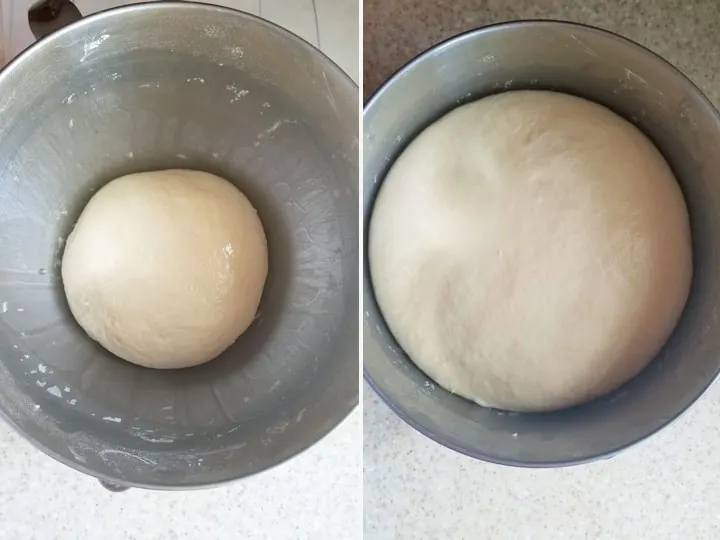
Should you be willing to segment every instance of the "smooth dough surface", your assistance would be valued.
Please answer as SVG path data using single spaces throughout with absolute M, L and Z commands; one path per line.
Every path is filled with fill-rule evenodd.
M 250 326 L 257 312 L 268 270 L 266 238 L 257 212 L 245 196 L 228 181 L 208 173 L 185 170 L 167 170 L 129 175 L 112 181 L 99 190 L 86 206 L 68 239 L 62 261 L 62 275 L 66 296 L 75 319 L 90 336 L 120 358 L 143 366 L 162 369 L 189 367 L 209 361 L 225 350 Z
M 574 405 L 607 393 L 638 373 L 655 356 L 674 328 L 686 303 L 692 276 L 692 255 L 688 213 L 679 186 L 660 152 L 635 126 L 600 105 L 568 95 L 543 91 L 513 91 L 490 97 L 457 108 L 423 131 L 395 161 L 379 192 L 370 222 L 368 255 L 374 291 L 385 320 L 400 345 L 422 370 L 446 389 L 487 406 L 516 411 L 548 411 Z

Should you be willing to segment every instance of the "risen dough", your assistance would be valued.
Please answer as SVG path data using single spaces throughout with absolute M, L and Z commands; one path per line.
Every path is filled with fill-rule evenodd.
M 68 239 L 62 262 L 62 275 L 69 306 L 76 320 L 90 336 L 119 357 L 139 365 L 163 369 L 187 367 L 209 361 L 226 349 L 249 327 L 257 311 L 268 269 L 266 239 L 258 215 L 246 197 L 225 179 L 206 173 L 181 169 L 129 175 L 110 182 L 96 193 L 87 205 Z
M 638 129 L 609 110 L 589 101 L 554 92 L 519 91 L 500 94 L 457 108 L 421 133 L 405 150 L 387 175 L 374 207 L 369 232 L 369 262 L 376 298 L 393 335 L 416 364 L 443 387 L 486 406 L 519 411 L 545 411 L 577 404 L 610 391 L 638 373 L 660 349 L 675 326 L 688 296 L 692 272 L 689 220 L 682 193 L 662 155 Z

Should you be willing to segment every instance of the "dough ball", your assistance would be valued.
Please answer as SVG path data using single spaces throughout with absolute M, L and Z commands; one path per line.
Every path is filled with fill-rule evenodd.
M 691 244 L 688 215 L 681 191 L 667 163 L 648 138 L 627 121 L 598 104 L 564 94 L 541 91 L 515 91 L 493 96 L 455 109 L 421 133 L 392 166 L 375 203 L 369 230 L 369 264 L 377 301 L 394 337 L 419 367 L 446 389 L 486 406 L 517 411 L 548 411 L 578 404 L 611 391 L 638 373 L 656 355 L 676 325 L 688 296 L 692 277 Z
M 62 275 L 66 296 L 74 317 L 87 334 L 117 356 L 135 364 L 158 369 L 182 368 L 207 362 L 225 350 L 250 326 L 257 312 L 268 270 L 266 238 L 259 217 L 248 199 L 232 184 L 212 174 L 185 170 L 167 170 L 129 175 L 110 182 L 95 194 L 85 208 L 67 241 L 62 263 Z

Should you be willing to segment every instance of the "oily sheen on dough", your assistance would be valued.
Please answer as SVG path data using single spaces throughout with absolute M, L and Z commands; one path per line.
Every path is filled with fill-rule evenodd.
M 128 175 L 112 181 L 95 194 L 85 208 L 67 241 L 62 261 L 62 275 L 66 296 L 74 317 L 87 334 L 120 358 L 142 366 L 164 369 L 188 367 L 209 361 L 225 350 L 250 326 L 257 312 L 268 270 L 266 238 L 259 218 L 251 203 L 234 185 L 212 174 L 187 170 L 166 170 Z
M 661 348 L 679 319 L 688 295 L 692 274 L 690 225 L 683 196 L 669 166 L 648 138 L 631 124 L 604 107 L 576 97 L 547 91 L 514 91 L 490 97 L 457 108 L 423 131 L 403 152 L 386 177 L 375 204 L 369 231 L 369 262 L 375 295 L 387 324 L 400 345 L 423 371 L 446 389 L 487 406 L 516 411 L 548 411 L 574 405 L 609 392 L 639 372 Z

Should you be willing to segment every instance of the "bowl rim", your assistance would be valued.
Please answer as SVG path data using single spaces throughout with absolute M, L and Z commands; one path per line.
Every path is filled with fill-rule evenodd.
M 188 476 L 176 482 L 147 482 L 123 479 L 93 470 L 82 462 L 67 458 L 29 434 L 27 430 L 22 429 L 20 415 L 13 415 L 3 407 L 0 407 L 0 420 L 4 421 L 15 433 L 46 455 L 63 464 L 113 487 L 174 491 L 209 488 L 220 486 L 264 473 L 298 456 L 325 438 L 346 420 L 359 404 L 359 388 L 356 387 L 355 399 L 349 399 L 332 411 L 333 422 L 324 422 L 313 441 L 299 446 L 290 453 L 284 453 L 261 468 L 249 473 L 240 475 L 228 475 L 216 480 L 199 482 Z M 243 18 L 284 36 L 297 46 L 301 47 L 322 58 L 333 75 L 358 90 L 358 84 L 333 60 L 317 47 L 293 32 L 265 18 L 237 9 L 199 1 L 155 0 L 148 2 L 117 6 L 95 12 L 69 24 L 37 40 L 9 60 L 4 66 L 0 66 L 0 86 L 4 83 L 4 79 L 28 57 L 64 34 L 76 31 L 83 26 L 104 18 L 121 16 L 127 13 L 178 9 L 223 12 L 229 16 Z M 0 102 L 0 117 L 5 109 Z
M 720 377 L 720 370 L 715 372 L 698 394 L 672 416 L 665 419 L 655 428 L 635 439 L 611 449 L 574 459 L 537 461 L 527 461 L 498 457 L 474 450 L 429 429 L 413 417 L 404 406 L 394 401 L 384 392 L 380 383 L 374 379 L 370 371 L 363 361 L 363 377 L 382 400 L 400 419 L 426 437 L 442 446 L 475 459 L 498 465 L 523 468 L 557 468 L 581 465 L 612 458 L 621 452 L 644 442 L 675 422 L 681 417 L 707 393 Z M 495 23 L 471 29 L 451 36 L 420 52 L 395 70 L 370 96 L 363 106 L 363 120 L 370 111 L 394 82 L 426 59 L 445 47 L 492 32 L 510 28 L 546 26 L 555 27 L 560 26 L 580 29 L 597 33 L 634 48 L 644 55 L 649 56 L 680 76 L 688 87 L 692 91 L 713 111 L 717 120 L 720 121 L 720 112 L 700 88 L 689 77 L 673 64 L 649 48 L 629 38 L 612 31 L 587 24 L 556 19 L 518 19 Z M 372 290 L 372 282 L 367 269 L 367 238 L 364 234 L 363 243 L 364 284 L 377 305 Z M 372 205 L 365 220 L 369 219 L 372 214 Z M 446 389 L 436 383 L 437 388 L 449 393 Z M 378 190 L 382 187 L 384 177 L 380 180 Z M 412 362 L 407 354 L 403 352 L 408 360 Z M 378 313 L 382 315 L 378 306 Z
M 235 16 L 240 15 L 260 23 L 282 34 L 304 47 L 309 48 L 324 58 L 340 76 L 358 89 L 358 84 L 329 56 L 317 46 L 311 43 L 301 36 L 274 22 L 257 15 L 238 9 L 195 0 L 146 0 L 141 3 L 116 6 L 97 11 L 87 15 L 83 15 L 81 19 L 73 22 L 34 41 L 24 49 L 8 59 L 4 65 L 0 65 L 0 85 L 6 72 L 8 72 L 26 56 L 30 54 L 44 42 L 49 41 L 66 32 L 72 31 L 75 27 L 83 24 L 87 21 L 106 16 L 110 16 L 125 12 L 164 9 L 175 9 L 179 8 L 194 9 L 202 9 L 216 11 L 223 11 Z M 1 114 L 4 109 L 0 109 Z

